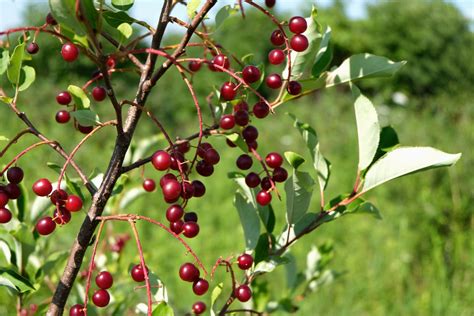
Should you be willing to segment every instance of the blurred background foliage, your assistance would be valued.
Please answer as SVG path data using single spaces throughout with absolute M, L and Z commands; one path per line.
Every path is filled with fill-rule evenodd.
M 368 6 L 367 17 L 357 20 L 348 19 L 343 1 L 335 1 L 330 7 L 318 8 L 321 23 L 333 28 L 334 66 L 354 53 L 367 52 L 409 62 L 393 78 L 363 81 L 360 88 L 374 100 L 382 123 L 396 128 L 401 144 L 434 146 L 449 152 L 464 152 L 463 157 L 455 167 L 416 175 L 394 181 L 370 193 L 368 197 L 382 212 L 384 219 L 380 222 L 364 216 L 347 217 L 322 227 L 296 244 L 292 252 L 298 259 L 298 268 L 304 268 L 305 257 L 311 245 L 331 241 L 336 249 L 332 268 L 345 273 L 333 283 L 312 294 L 301 303 L 296 315 L 474 315 L 474 220 L 472 207 L 474 200 L 473 148 L 474 140 L 474 36 L 468 20 L 450 3 L 443 1 L 374 2 Z M 292 112 L 318 130 L 322 151 L 332 163 L 332 178 L 328 188 L 327 198 L 351 189 L 357 163 L 357 140 L 351 96 L 345 88 L 327 90 L 284 105 L 272 116 L 255 124 L 261 130 L 260 152 L 292 150 L 303 154 L 305 150 L 297 130 L 291 128 L 291 120 L 283 113 Z M 209 268 L 220 255 L 239 254 L 245 247 L 241 229 L 237 226 L 238 216 L 232 204 L 235 185 L 225 174 L 236 169 L 234 162 L 239 153 L 226 147 L 224 139 L 209 139 L 220 151 L 222 159 L 213 177 L 204 180 L 208 191 L 205 199 L 191 200 L 189 207 L 199 213 L 201 230 L 200 237 L 189 242 Z M 82 137 L 70 127 L 56 125 L 53 117 L 58 108 L 54 98 L 58 90 L 65 90 L 69 83 L 80 85 L 89 79 L 95 70 L 84 58 L 73 64 L 61 63 L 59 57 L 60 43 L 40 34 L 40 52 L 33 59 L 39 80 L 20 100 L 20 107 L 29 114 L 45 134 L 64 143 L 68 151 Z M 188 285 L 178 281 L 177 268 L 188 257 L 176 250 L 179 245 L 165 233 L 144 223 L 139 223 L 148 263 L 169 287 L 170 302 L 180 316 L 195 301 Z M 176 72 L 168 72 L 149 99 L 149 105 L 174 136 L 184 137 L 198 129 L 194 106 Z M 266 62 L 266 55 L 272 48 L 267 39 L 273 28 L 267 19 L 249 10 L 247 19 L 243 23 L 239 15 L 228 19 L 213 36 L 239 58 L 251 52 L 256 64 Z M 87 171 L 104 170 L 112 146 L 113 130 L 103 130 L 77 157 Z M 51 150 L 42 147 L 19 162 L 26 172 L 28 186 L 38 177 L 53 178 L 57 175 L 46 167 L 46 161 L 62 162 Z M 214 74 L 203 68 L 193 79 L 206 115 L 206 122 L 211 123 L 204 97 L 227 77 L 223 74 Z M 135 202 L 127 212 L 137 212 L 163 220 L 165 206 L 159 193 L 151 193 Z M 51 249 L 69 247 L 81 220 L 77 219 L 48 238 Z M 116 274 L 125 273 L 130 263 L 139 262 L 134 245 L 130 242 L 119 257 L 107 265 Z M 131 74 L 114 75 L 114 85 L 120 97 L 133 99 L 137 78 Z M 0 110 L 1 134 L 11 138 L 21 126 L 4 105 Z M 277 299 L 287 295 L 279 285 L 284 279 L 284 267 L 267 277 L 270 296 Z M 25 24 L 41 25 L 47 8 L 36 5 L 26 12 Z M 156 135 L 157 129 L 145 117 L 137 133 L 137 140 Z M 284 214 L 282 202 L 275 202 L 277 231 L 282 229 Z M 108 238 L 127 231 L 128 225 L 119 223 L 108 227 Z M 0 290 L 0 314 L 8 314 L 7 294 L 2 286 Z M 103 118 L 111 115 L 111 107 L 104 104 L 93 105 Z M 135 303 L 144 298 L 144 292 L 136 291 L 126 299 Z M 160 175 L 147 166 L 144 174 L 158 181 Z M 117 286 L 132 286 L 125 276 L 117 278 Z M 140 187 L 140 170 L 130 175 L 136 186 Z M 28 302 L 39 304 L 47 297 L 32 296 Z M 13 148 L 18 149 L 30 143 L 31 139 L 23 139 Z M 180 36 L 172 33 L 165 41 L 173 44 Z M 53 273 L 50 277 L 53 283 L 58 277 Z M 318 201 L 313 201 L 313 208 L 317 209 Z M 190 56 L 198 52 L 190 49 Z M 288 18 L 283 12 L 279 18 Z

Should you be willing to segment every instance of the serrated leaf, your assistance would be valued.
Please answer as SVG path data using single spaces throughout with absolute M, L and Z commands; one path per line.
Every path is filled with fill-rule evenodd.
M 73 85 L 69 85 L 67 89 L 68 92 L 70 92 L 74 102 L 79 110 L 86 109 L 90 107 L 90 101 L 86 93 L 80 87 Z
M 388 153 L 372 165 L 367 172 L 365 176 L 362 192 L 366 192 L 375 187 L 381 184 L 396 178 L 412 173 L 429 169 L 454 165 L 460 158 L 462 153 L 452 154 L 446 153 L 434 148 L 428 147 L 399 147 Z
M 240 220 L 243 228 L 245 240 L 246 248 L 247 250 L 251 250 L 255 248 L 260 234 L 260 221 L 255 207 L 252 202 L 245 198 L 239 190 L 235 195 L 234 201 L 234 205 L 238 211 Z
M 332 31 L 328 25 L 322 37 L 316 56 L 315 61 L 312 67 L 312 71 L 311 72 L 313 77 L 316 78 L 320 76 L 322 72 L 326 70 L 329 66 L 332 60 L 333 55 L 332 51 L 332 47 L 330 44 L 331 33 Z
M 24 43 L 17 45 L 14 50 L 12 55 L 11 55 L 7 69 L 7 75 L 8 79 L 13 85 L 17 85 L 19 83 L 22 65 L 23 60 L 25 52 L 25 43 Z
M 212 316 L 216 315 L 213 309 L 213 308 L 216 301 L 221 294 L 223 289 L 223 284 L 222 282 L 215 286 L 211 293 L 211 299 L 210 312 Z
M 361 93 L 357 87 L 353 85 L 352 88 L 353 95 L 355 99 L 354 106 L 356 119 L 359 153 L 359 161 L 358 166 L 359 170 L 365 170 L 372 162 L 378 148 L 380 137 L 380 127 L 376 110 L 371 101 Z
M 23 80 L 20 86 L 19 87 L 19 91 L 23 91 L 25 90 L 35 81 L 36 75 L 35 69 L 33 67 L 24 65 L 22 68 Z
M 134 3 L 134 0 L 112 0 L 112 5 L 116 8 L 120 10 L 126 11 L 132 7 Z
M 296 169 L 302 164 L 305 162 L 305 159 L 300 155 L 294 152 L 288 151 L 284 153 L 284 155 L 289 164 L 295 169 Z
M 190 19 L 193 19 L 199 6 L 201 2 L 201 0 L 189 0 L 187 4 L 187 14 Z
M 285 182 L 286 204 L 286 215 L 287 223 L 292 224 L 296 223 L 308 210 L 313 190 L 314 181 L 308 173 L 295 170 L 293 170 L 293 175 Z
M 0 268 L 0 284 L 11 288 L 20 293 L 31 291 L 35 289 L 33 285 L 30 281 L 13 270 L 4 268 Z
M 117 29 L 124 38 L 127 39 L 132 35 L 133 31 L 133 30 L 132 26 L 128 23 L 121 23 L 117 28 Z
M 98 115 L 94 112 L 90 110 L 75 110 L 77 111 L 70 112 L 71 116 L 76 119 L 79 124 L 83 126 L 93 126 L 97 124 L 100 124 L 100 121 Z

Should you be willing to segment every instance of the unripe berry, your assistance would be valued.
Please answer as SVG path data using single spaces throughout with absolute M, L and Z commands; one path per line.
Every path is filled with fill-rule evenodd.
M 216 71 L 220 72 L 224 71 L 215 67 L 216 66 L 218 66 L 227 69 L 229 69 L 230 65 L 230 62 L 226 55 L 221 54 L 217 54 L 213 59 L 209 67 L 212 71 Z
M 155 190 L 156 186 L 156 184 L 154 180 L 152 179 L 145 179 L 142 185 L 145 191 L 149 192 L 153 192 Z
M 79 304 L 76 304 L 72 306 L 69 311 L 69 316 L 85 316 L 85 313 L 83 309 L 84 308 L 83 305 Z
M 197 61 L 190 61 L 188 67 L 190 71 L 195 72 L 199 71 L 201 67 L 201 62 Z
M 136 282 L 143 282 L 145 279 L 145 274 L 141 264 L 136 264 L 131 270 L 131 275 L 132 279 Z M 148 269 L 146 266 L 145 269 L 147 272 L 148 274 Z
M 79 50 L 78 49 L 74 44 L 70 43 L 66 43 L 62 46 L 61 53 L 61 54 L 64 60 L 68 62 L 72 62 L 76 60 L 79 54 Z

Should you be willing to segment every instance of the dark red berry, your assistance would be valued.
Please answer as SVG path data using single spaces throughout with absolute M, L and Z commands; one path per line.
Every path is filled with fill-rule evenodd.
M 204 160 L 200 160 L 196 165 L 196 170 L 198 173 L 199 174 L 205 177 L 207 177 L 213 174 L 214 170 L 214 166 L 208 163 Z
M 106 98 L 107 94 L 106 90 L 104 87 L 100 86 L 96 87 L 94 87 L 92 91 L 92 95 L 94 99 L 94 100 L 99 102 L 104 100 Z
M 183 235 L 189 238 L 192 238 L 198 235 L 200 228 L 199 230 L 199 225 L 195 222 L 184 222 L 183 227 Z
M 142 264 L 136 264 L 131 270 L 131 276 L 134 281 L 139 282 L 143 282 L 145 279 L 145 274 L 141 265 Z M 146 266 L 145 268 L 147 271 L 148 274 L 148 269 Z
M 198 215 L 194 212 L 187 212 L 184 214 L 184 218 L 183 218 L 185 222 L 198 222 Z
M 56 97 L 57 104 L 58 103 L 62 105 L 67 105 L 71 103 L 72 99 L 72 98 L 69 92 L 65 91 L 61 91 Z
M 2 191 L 0 191 L 0 208 L 2 208 L 6 206 L 9 200 L 8 194 L 6 192 Z
M 280 31 L 282 30 L 276 29 L 278 30 L 273 31 L 270 39 L 272 44 L 276 46 L 280 46 L 284 44 L 285 43 L 285 39 L 284 34 Z
M 101 289 L 109 289 L 113 284 L 113 278 L 110 272 L 106 271 L 102 271 L 96 276 L 95 281 L 97 286 Z
M 282 79 L 280 75 L 278 74 L 272 74 L 268 76 L 267 76 L 265 81 L 267 86 L 272 89 L 277 89 L 281 87 L 282 85 Z
M 156 184 L 154 180 L 152 179 L 148 179 L 148 178 L 144 180 L 142 185 L 145 191 L 150 192 L 154 191 L 156 187 Z
M 238 110 L 232 115 L 234 115 L 235 123 L 240 126 L 246 126 L 249 122 L 249 115 L 247 111 L 245 110 Z
M 187 153 L 190 149 L 190 145 L 189 141 L 183 141 L 176 145 L 178 146 L 176 147 L 179 152 L 183 154 Z
M 110 69 L 111 69 L 115 68 L 116 64 L 116 61 L 114 57 L 113 56 L 109 56 L 106 62 L 107 67 Z
M 7 178 L 10 183 L 14 183 L 16 184 L 20 183 L 23 180 L 24 174 L 23 170 L 19 167 L 12 167 L 8 169 L 7 174 Z
M 47 216 L 42 218 L 37 222 L 36 227 L 37 232 L 41 235 L 48 235 L 52 233 L 55 229 L 56 228 L 56 224 L 51 217 Z
M 287 90 L 290 95 L 298 95 L 301 93 L 302 89 L 302 87 L 300 83 L 296 81 L 291 81 L 288 83 Z
M 252 292 L 248 285 L 244 284 L 242 284 L 234 290 L 234 294 L 237 299 L 241 302 L 247 302 L 252 296 Z
M 194 195 L 194 188 L 190 182 L 186 181 L 182 183 L 182 186 L 181 197 L 185 199 L 189 199 L 193 197 Z
M 199 61 L 190 61 L 188 67 L 190 71 L 195 72 L 199 71 L 201 67 L 201 62 Z
M 27 47 L 27 49 L 26 49 L 28 53 L 34 55 L 32 54 L 36 54 L 39 50 L 39 47 L 37 43 L 35 42 L 30 43 Z
M 300 34 L 305 32 L 307 28 L 307 22 L 304 18 L 299 16 L 294 16 L 296 17 L 292 17 L 289 22 L 289 28 L 291 32 L 296 34 Z
M 281 167 L 276 167 L 273 172 L 272 179 L 276 182 L 285 182 L 288 177 L 288 175 L 287 170 Z
M 200 272 L 194 264 L 190 263 L 184 263 L 180 268 L 179 270 L 179 274 L 180 278 L 184 281 L 191 282 L 193 282 L 199 279 L 200 273 Z
M 52 185 L 50 181 L 47 179 L 43 178 L 38 180 L 33 184 L 33 190 L 36 195 L 41 196 L 46 196 L 50 194 L 52 190 Z
M 251 149 L 257 150 L 256 149 L 258 148 L 258 144 L 256 140 L 255 140 L 251 142 L 246 142 L 248 146 L 248 150 L 251 151 Z
M 179 220 L 175 222 L 170 222 L 170 227 L 171 231 L 172 231 L 176 234 L 180 234 L 182 232 L 184 223 L 182 220 Z
M 258 118 L 264 118 L 269 114 L 270 110 L 269 106 L 264 102 L 262 101 L 260 101 L 256 103 L 253 108 L 253 114 Z
M 13 183 L 10 183 L 6 185 L 4 189 L 9 198 L 9 199 L 14 200 L 19 198 L 21 194 L 21 190 L 19 186 L 17 184 Z
M 165 174 L 164 176 L 160 178 L 160 185 L 162 188 L 167 181 L 172 180 L 177 181 L 177 177 L 174 175 L 170 173 Z
M 68 210 L 61 208 L 59 212 L 58 211 L 56 208 L 54 212 L 53 213 L 53 219 L 57 225 L 64 225 L 71 221 L 71 214 Z
M 247 185 L 251 188 L 253 188 L 257 187 L 260 183 L 261 180 L 260 179 L 259 175 L 253 172 L 251 172 L 245 177 L 245 181 Z
M 61 189 L 59 189 L 53 191 L 50 196 L 50 199 L 53 205 L 57 205 L 64 206 L 68 197 L 68 196 L 67 192 Z
M 238 103 L 234 105 L 233 110 L 234 113 L 238 111 L 248 111 L 249 109 L 248 103 L 244 101 L 239 101 Z
M 61 54 L 64 60 L 68 62 L 72 62 L 76 60 L 79 54 L 79 50 L 78 49 L 74 44 L 70 43 L 66 43 L 62 46 L 61 53 Z
M 246 127 L 245 127 L 242 132 L 242 136 L 245 140 L 247 142 L 251 142 L 257 139 L 259 134 L 257 128 L 251 125 L 250 125 Z
M 220 120 L 220 127 L 223 129 L 227 130 L 232 129 L 235 125 L 235 120 L 233 115 L 229 114 L 225 115 L 223 115 Z
M 50 25 L 57 25 L 57 21 L 54 18 L 50 12 L 49 12 L 46 17 L 45 22 Z
M 247 270 L 248 269 L 252 266 L 253 262 L 253 258 L 251 255 L 247 254 L 241 254 L 237 259 L 239 268 L 243 270 Z
M 182 207 L 179 205 L 176 204 L 169 206 L 166 212 L 166 217 L 169 222 L 176 222 L 179 220 L 180 220 L 184 213 L 184 211 Z
M 220 155 L 213 147 L 205 152 L 204 157 L 203 157 L 206 162 L 212 165 L 216 165 L 220 160 Z
M 272 186 L 272 182 L 271 182 L 269 177 L 264 177 L 261 182 L 261 188 L 266 191 L 270 189 Z
M 94 128 L 93 126 L 83 126 L 78 124 L 78 127 L 77 127 L 80 132 L 84 134 L 87 134 L 91 133 Z
M 191 183 L 194 189 L 193 197 L 201 197 L 205 194 L 206 190 L 205 186 L 201 181 L 197 180 L 193 180 L 192 183 Z
M 275 152 L 272 152 L 268 154 L 265 159 L 266 164 L 271 168 L 276 168 L 281 166 L 283 162 L 283 159 L 281 155 Z
M 156 152 L 153 155 L 151 160 L 152 164 L 155 168 L 156 169 L 161 171 L 166 170 L 170 167 L 171 163 L 171 156 L 166 151 L 160 150 Z
M 171 161 L 170 168 L 173 170 L 180 170 L 180 166 L 183 171 L 186 171 L 187 169 L 187 164 L 185 164 L 185 158 L 183 154 L 179 151 L 175 151 L 171 153 L 170 157 Z
M 274 65 L 278 65 L 282 63 L 285 59 L 285 55 L 283 51 L 280 49 L 274 49 L 269 53 L 268 58 L 270 63 Z
M 213 148 L 211 144 L 206 142 L 201 142 L 203 143 L 200 143 L 197 149 L 197 154 L 200 158 L 204 158 L 205 156 L 206 151 Z
M 200 296 L 205 294 L 208 291 L 209 285 L 208 281 L 204 280 L 206 279 L 199 278 L 198 280 L 194 281 L 193 286 L 193 291 L 196 295 Z
M 243 69 L 242 74 L 243 80 L 248 84 L 250 84 L 256 82 L 260 79 L 261 73 L 259 69 L 256 66 L 250 65 L 248 66 L 247 66 Z
M 228 139 L 226 139 L 226 142 L 229 147 L 234 148 L 238 146 L 230 140 Z
M 83 309 L 83 305 L 79 304 L 76 304 L 71 307 L 69 311 L 69 316 L 85 316 L 85 313 Z
M 163 194 L 166 200 L 173 200 L 179 198 L 181 193 L 181 184 L 177 181 L 173 180 L 169 180 L 164 184 L 162 188 Z
M 267 205 L 271 202 L 272 198 L 271 194 L 264 190 L 257 192 L 257 194 L 256 199 L 258 203 L 262 206 L 266 206 Z
M 296 34 L 298 35 L 295 35 L 291 38 L 290 45 L 293 50 L 297 52 L 301 52 L 306 50 L 308 48 L 309 44 L 308 40 L 306 36 L 301 34 Z
M 242 154 L 237 158 L 236 163 L 237 167 L 242 170 L 246 170 L 250 169 L 253 163 L 253 162 L 252 158 L 248 155 L 246 154 Z
M 230 101 L 234 99 L 235 99 L 237 93 L 236 89 L 237 87 L 234 83 L 230 82 L 225 82 L 222 86 L 220 90 L 221 95 L 221 99 L 225 101 Z
M 56 122 L 60 123 L 61 124 L 67 123 L 70 119 L 70 114 L 68 111 L 64 110 L 61 110 L 56 113 L 55 118 Z
M 68 211 L 72 212 L 76 212 L 78 211 L 82 208 L 83 204 L 83 203 L 82 199 L 78 196 L 74 195 L 69 195 L 67 198 L 65 205 L 65 207 Z
M 203 314 L 206 310 L 206 304 L 204 302 L 200 301 L 197 302 L 192 305 L 192 310 L 194 314 L 198 315 Z
M 275 5 L 276 1 L 277 0 L 265 0 L 265 3 L 267 7 L 271 8 Z
M 216 71 L 222 72 L 222 70 L 214 66 L 218 66 L 227 69 L 230 67 L 230 63 L 228 57 L 222 54 L 217 54 L 213 59 L 210 66 L 211 70 Z
M 110 296 L 107 290 L 101 289 L 99 289 L 93 294 L 92 299 L 93 303 L 98 307 L 104 307 L 108 305 L 110 301 Z
M 0 210 L 0 223 L 2 224 L 7 223 L 11 220 L 12 216 L 12 213 L 7 208 L 1 207 Z

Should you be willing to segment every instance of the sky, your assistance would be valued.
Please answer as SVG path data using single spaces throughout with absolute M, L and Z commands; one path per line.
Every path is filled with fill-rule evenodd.
M 0 30 L 2 30 L 20 25 L 22 20 L 22 13 L 28 4 L 36 4 L 47 3 L 47 0 L 0 0 Z M 132 10 L 132 15 L 153 25 L 156 21 L 156 17 L 161 7 L 162 0 L 135 0 L 135 4 Z M 296 14 L 302 6 L 307 6 L 315 2 L 317 6 L 324 7 L 332 3 L 332 0 L 277 0 L 276 10 L 287 11 Z M 360 18 L 365 16 L 365 4 L 377 1 L 375 0 L 346 0 L 347 14 L 352 18 Z M 449 2 L 454 3 L 461 11 L 464 15 L 472 21 L 474 21 L 474 0 L 449 0 Z M 218 3 L 211 13 L 211 17 L 213 12 L 217 12 L 218 8 L 228 4 L 232 4 L 236 0 L 218 0 Z M 184 7 L 177 15 L 181 16 L 185 15 Z M 409 0 L 395 0 L 401 3 Z M 380 0 L 383 1 L 392 1 L 390 0 Z M 263 3 L 263 0 L 257 1 Z

